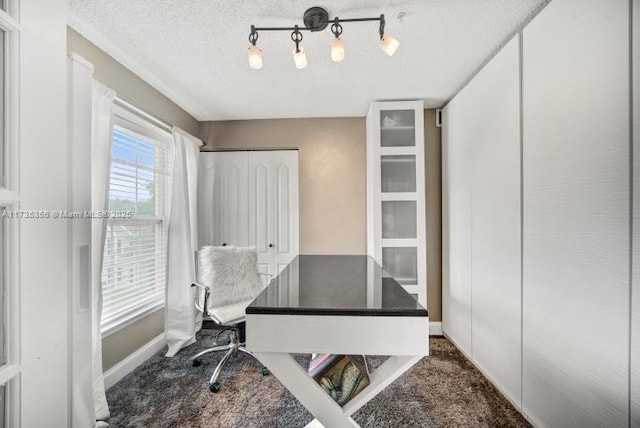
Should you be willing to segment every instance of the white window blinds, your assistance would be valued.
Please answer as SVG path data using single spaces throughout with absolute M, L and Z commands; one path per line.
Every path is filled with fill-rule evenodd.
M 109 212 L 114 213 L 131 213 L 130 218 L 112 217 L 108 219 L 105 243 L 102 276 L 103 306 L 101 324 L 103 335 L 109 333 L 149 312 L 159 308 L 164 304 L 166 278 L 167 240 L 167 224 L 166 219 L 170 172 L 170 135 L 149 123 L 116 115 L 112 138 L 111 161 L 109 192 Z

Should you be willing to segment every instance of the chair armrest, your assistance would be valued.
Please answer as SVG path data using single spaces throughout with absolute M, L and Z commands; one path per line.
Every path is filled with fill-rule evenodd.
M 274 275 L 267 273 L 258 272 L 259 275 L 262 275 L 267 276 L 271 278 L 275 277 L 274 276 Z
M 209 287 L 205 285 L 203 285 L 197 282 L 193 282 L 195 283 L 192 283 L 191 287 L 197 287 L 202 289 L 206 291 L 207 292 L 209 291 Z
M 207 309 L 208 305 L 208 301 L 210 293 L 210 289 L 208 286 L 200 284 L 200 283 L 195 282 L 193 283 L 192 283 L 191 287 L 197 287 L 199 288 L 205 292 L 204 298 L 204 302 L 202 306 L 199 304 L 199 300 L 197 295 L 196 295 L 194 304 L 197 309 L 203 313 L 203 316 L 207 317 L 209 315 Z

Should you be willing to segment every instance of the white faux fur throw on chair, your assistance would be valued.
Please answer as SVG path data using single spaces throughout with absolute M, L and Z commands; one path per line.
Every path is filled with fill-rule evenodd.
M 222 247 L 210 246 L 203 246 L 198 253 L 198 280 L 200 284 L 208 286 L 210 290 L 209 307 L 218 307 L 232 304 L 255 297 L 259 294 L 263 287 L 259 277 L 257 265 L 257 251 L 255 247 L 242 247 L 226 246 Z

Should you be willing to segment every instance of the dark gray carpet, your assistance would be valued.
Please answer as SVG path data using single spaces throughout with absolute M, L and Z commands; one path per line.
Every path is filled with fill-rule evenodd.
M 288 428 L 303 427 L 313 419 L 307 410 L 272 376 L 263 377 L 260 371 L 260 363 L 249 357 L 243 355 L 228 362 L 221 376 L 222 390 L 216 395 L 208 390 L 208 380 L 222 353 L 208 354 L 199 368 L 192 367 L 189 358 L 199 350 L 211 345 L 216 331 L 206 330 L 200 333 L 198 342 L 182 350 L 175 358 L 165 358 L 162 350 L 106 392 L 112 416 L 108 422 L 114 427 L 192 427 L 247 428 L 277 427 Z M 446 338 L 430 338 L 430 357 L 424 358 L 366 405 L 353 416 L 354 420 L 363 427 L 529 427 L 522 417 Z M 384 357 L 372 357 L 367 360 L 374 369 Z M 295 360 L 304 365 L 308 364 L 309 356 L 297 355 Z

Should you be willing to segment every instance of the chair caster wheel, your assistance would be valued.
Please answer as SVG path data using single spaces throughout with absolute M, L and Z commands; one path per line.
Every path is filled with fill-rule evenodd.
M 269 369 L 266 367 L 262 367 L 261 372 L 262 370 L 262 375 L 264 376 L 268 376 L 270 373 Z
M 212 393 L 218 393 L 220 390 L 221 386 L 219 381 L 217 381 L 210 385 L 209 384 L 209 388 Z
M 199 367 L 202 363 L 200 359 L 196 359 L 192 361 L 192 366 L 195 367 Z

